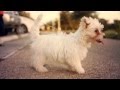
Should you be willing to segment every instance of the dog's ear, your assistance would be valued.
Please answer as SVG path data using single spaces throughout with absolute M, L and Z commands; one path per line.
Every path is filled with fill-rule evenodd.
M 89 22 L 89 18 L 88 18 L 84 16 L 81 20 L 81 23 L 82 21 L 85 25 L 85 28 L 87 28 L 90 23 Z

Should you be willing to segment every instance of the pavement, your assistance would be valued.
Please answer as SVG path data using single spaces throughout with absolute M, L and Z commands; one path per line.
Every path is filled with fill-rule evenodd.
M 4 59 L 8 58 L 14 54 L 18 51 L 23 48 L 29 43 L 31 42 L 27 39 L 26 39 L 28 36 L 28 34 L 25 34 L 21 35 L 18 36 L 16 35 L 5 36 L 0 39 L 4 42 L 3 46 L 0 47 L 0 61 L 4 60 Z
M 3 48 L 4 47 L 0 48 L 0 54 L 1 56 L 1 51 L 4 52 L 4 51 L 11 52 L 11 50 L 15 50 L 17 49 L 18 51 L 4 59 L 3 61 L 0 61 L 0 79 L 120 79 L 120 41 L 118 40 L 105 39 L 104 41 L 105 45 L 98 44 L 92 45 L 92 48 L 90 49 L 88 54 L 86 58 L 82 63 L 84 68 L 85 68 L 86 72 L 85 74 L 79 74 L 58 68 L 47 67 L 49 71 L 50 72 L 45 73 L 41 73 L 37 72 L 32 68 L 29 66 L 29 62 L 31 53 L 29 51 L 29 44 L 28 46 L 29 41 L 27 37 L 24 37 L 24 38 L 4 43 L 7 45 Z
M 0 39 L 3 43 L 4 42 L 2 49 L 1 47 L 0 50 L 1 52 L 2 50 L 2 54 L 0 51 L 0 61 L 5 59 L 9 57 L 15 53 L 19 50 L 23 48 L 28 44 L 30 43 L 30 41 L 25 39 L 28 38 L 29 33 L 26 34 L 17 35 L 15 34 L 11 34 L 6 36 L 0 37 Z M 41 34 L 49 34 L 47 33 L 52 34 L 49 32 L 41 32 Z M 25 43 L 22 42 L 26 41 L 25 42 Z M 23 43 L 22 45 L 20 44 Z
M 4 42 L 6 42 L 18 39 L 23 38 L 29 35 L 27 34 L 18 35 L 14 34 L 15 35 L 12 34 L 10 35 L 0 37 L 0 41 L 1 40 Z

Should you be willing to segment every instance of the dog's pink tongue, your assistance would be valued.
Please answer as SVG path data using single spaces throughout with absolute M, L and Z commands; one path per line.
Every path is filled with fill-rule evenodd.
M 97 40 L 97 42 L 103 44 L 104 46 L 104 42 L 100 40 Z

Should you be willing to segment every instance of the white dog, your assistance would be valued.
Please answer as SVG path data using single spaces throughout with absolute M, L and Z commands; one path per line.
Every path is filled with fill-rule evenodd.
M 91 45 L 91 43 L 95 42 L 102 43 L 103 38 L 104 34 L 102 31 L 102 29 L 105 27 L 96 19 L 94 19 L 90 17 L 83 17 L 81 20 L 80 25 L 78 29 L 75 33 L 71 34 L 68 35 L 63 33 L 59 34 L 43 35 L 38 35 L 38 36 L 31 45 L 31 50 L 32 54 L 31 59 L 32 57 L 32 66 L 39 72 L 46 72 L 49 70 L 43 65 L 54 65 L 58 66 L 63 67 L 69 70 L 74 71 L 80 74 L 81 73 L 85 73 L 85 71 L 83 67 L 82 66 L 81 61 L 85 59 L 86 55 L 87 55 L 88 49 Z

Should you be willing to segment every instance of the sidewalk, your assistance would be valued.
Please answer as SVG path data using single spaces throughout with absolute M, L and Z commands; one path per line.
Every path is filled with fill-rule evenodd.
M 15 54 L 16 52 L 22 49 L 30 43 L 29 36 L 29 34 L 23 34 L 21 35 L 13 35 L 5 36 L 0 38 L 2 41 L 3 43 L 4 41 L 4 46 L 0 47 L 0 61 L 4 60 Z M 49 34 L 47 33 L 41 33 L 44 34 Z
M 4 44 L 4 46 L 0 47 L 0 61 L 1 61 L 8 58 L 14 54 L 19 50 L 25 47 L 29 42 L 29 40 L 27 36 L 28 36 L 28 34 L 24 34 L 19 36 L 15 35 L 7 36 L 0 38 L 3 40 Z
M 21 35 L 11 35 L 0 37 L 0 39 L 2 42 L 6 42 L 18 39 L 23 38 L 29 35 L 27 34 L 23 34 Z

